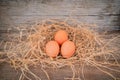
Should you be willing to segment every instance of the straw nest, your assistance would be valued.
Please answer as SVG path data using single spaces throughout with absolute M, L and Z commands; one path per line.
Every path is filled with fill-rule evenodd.
M 106 69 L 115 71 L 120 72 L 119 70 L 112 69 L 106 66 L 103 66 L 103 64 L 111 65 L 115 65 L 119 66 L 119 65 L 116 59 L 115 60 L 114 62 L 109 62 L 109 60 L 110 56 L 113 57 L 115 56 L 112 54 L 113 50 L 110 50 L 106 48 L 107 46 L 107 44 L 105 45 L 101 38 L 99 36 L 96 32 L 89 29 L 89 25 L 85 24 L 73 24 L 58 20 L 47 20 L 35 25 L 34 26 L 33 28 L 29 30 L 29 34 L 26 34 L 26 39 L 22 40 L 18 39 L 17 43 L 11 43 L 5 51 L 5 54 L 6 52 L 9 59 L 8 63 L 12 64 L 10 65 L 16 69 L 20 69 L 22 72 L 20 79 L 21 80 L 25 77 L 29 79 L 25 74 L 25 72 L 26 72 L 32 75 L 35 79 L 40 80 L 40 77 L 36 76 L 35 74 L 31 72 L 29 68 L 30 66 L 34 66 L 40 64 L 43 68 L 45 67 L 60 68 L 64 66 L 71 65 L 72 65 L 75 63 L 79 63 L 80 65 L 85 64 L 94 66 L 98 69 L 102 71 L 110 76 L 115 79 L 117 78 L 108 72 L 101 69 L 100 67 L 106 68 Z M 54 39 L 54 35 L 56 31 L 61 30 L 61 29 L 67 31 L 69 35 L 69 40 L 73 41 L 74 42 L 76 46 L 76 50 L 74 55 L 70 58 L 69 59 L 65 59 L 60 55 L 59 55 L 55 58 L 52 60 L 46 55 L 45 50 L 45 44 L 49 41 Z M 49 80 L 49 77 L 47 73 L 46 73 L 47 76 Z M 109 57 L 107 57 L 108 55 Z

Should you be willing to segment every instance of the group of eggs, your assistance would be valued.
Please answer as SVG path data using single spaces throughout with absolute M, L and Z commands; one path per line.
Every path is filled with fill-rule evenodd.
M 68 33 L 64 30 L 60 30 L 56 32 L 54 36 L 54 40 L 49 41 L 46 45 L 45 52 L 46 50 L 46 54 L 50 57 L 54 57 L 53 58 L 58 56 L 59 52 L 64 58 L 69 58 L 74 54 L 75 50 L 75 46 L 74 42 L 73 42 L 69 40 L 68 39 Z

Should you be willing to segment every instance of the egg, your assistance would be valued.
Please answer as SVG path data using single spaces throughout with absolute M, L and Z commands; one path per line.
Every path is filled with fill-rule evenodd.
M 46 45 L 46 46 L 45 50 L 47 55 L 50 57 L 56 57 L 59 53 L 59 48 L 60 50 L 59 45 L 56 41 L 49 41 Z
M 64 42 L 61 47 L 61 53 L 64 58 L 70 58 L 75 52 L 75 44 L 71 41 L 68 40 Z
M 67 40 L 68 40 L 68 35 L 66 31 L 64 30 L 61 30 L 57 31 L 54 37 L 55 41 L 57 41 L 59 45 L 60 45 Z

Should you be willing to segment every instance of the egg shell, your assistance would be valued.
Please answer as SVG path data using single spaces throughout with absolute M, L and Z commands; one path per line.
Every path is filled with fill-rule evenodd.
M 68 40 L 64 42 L 61 47 L 61 53 L 64 58 L 70 58 L 75 52 L 75 44 L 71 41 Z
M 56 41 L 49 41 L 46 45 L 46 46 L 45 50 L 47 55 L 50 57 L 56 57 L 59 53 L 59 48 L 60 50 L 59 45 Z
M 54 37 L 55 41 L 57 41 L 60 45 L 67 40 L 68 40 L 68 35 L 66 31 L 64 30 L 60 30 L 58 31 L 57 31 Z

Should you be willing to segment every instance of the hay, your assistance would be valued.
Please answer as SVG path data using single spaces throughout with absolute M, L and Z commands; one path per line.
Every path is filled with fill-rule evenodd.
M 10 65 L 16 69 L 20 69 L 22 73 L 19 79 L 19 80 L 23 80 L 24 78 L 24 77 L 30 80 L 32 80 L 25 74 L 28 73 L 33 76 L 35 80 L 42 80 L 28 68 L 31 66 L 35 66 L 39 64 L 42 66 L 42 69 L 45 73 L 48 79 L 49 80 L 50 80 L 48 73 L 44 70 L 45 67 L 60 68 L 64 66 L 70 65 L 73 72 L 73 77 L 70 79 L 74 80 L 75 78 L 75 76 L 73 64 L 76 63 L 82 64 L 84 68 L 84 65 L 90 65 L 96 67 L 96 68 L 112 77 L 113 79 L 117 79 L 112 74 L 107 71 L 102 70 L 102 68 L 106 68 L 106 69 L 118 72 L 120 72 L 120 70 L 112 69 L 107 66 L 105 66 L 105 64 L 109 65 L 113 65 L 120 66 L 120 65 L 116 59 L 115 58 L 112 52 L 115 50 L 109 50 L 107 47 L 109 43 L 109 42 L 105 44 L 96 32 L 89 29 L 89 25 L 90 26 L 92 25 L 82 24 L 71 24 L 71 23 L 58 20 L 46 20 L 41 23 L 39 23 L 35 25 L 29 30 L 29 34 L 27 35 L 25 40 L 21 40 L 22 38 L 22 34 L 20 34 L 20 36 L 18 39 L 17 43 L 12 42 L 8 45 L 9 44 L 6 44 L 5 49 L 5 54 L 6 52 L 9 59 L 8 63 L 12 64 Z M 56 31 L 61 30 L 61 29 L 65 30 L 68 32 L 69 36 L 69 40 L 70 40 L 74 42 L 76 46 L 76 50 L 74 55 L 70 58 L 69 59 L 65 59 L 60 55 L 55 58 L 52 60 L 46 55 L 45 50 L 45 44 L 49 41 L 54 39 L 54 35 Z M 109 57 L 106 56 L 110 56 L 114 57 L 115 61 L 116 62 L 109 62 Z M 83 79 L 84 77 L 84 69 L 82 69 Z M 102 61 L 98 60 L 99 58 L 100 56 L 102 59 Z M 68 79 L 67 77 L 66 79 Z

